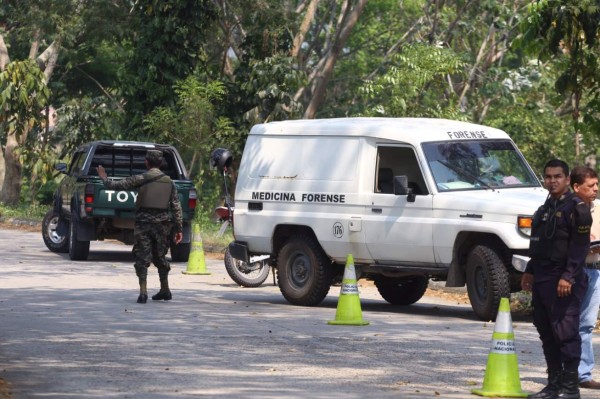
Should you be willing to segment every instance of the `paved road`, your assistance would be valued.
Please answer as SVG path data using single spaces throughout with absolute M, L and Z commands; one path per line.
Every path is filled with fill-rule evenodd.
M 92 243 L 90 259 L 84 262 L 71 262 L 66 255 L 47 252 L 39 233 L 0 229 L 1 274 L 0 279 L 0 376 L 10 383 L 14 398 L 186 398 L 191 397 L 230 398 L 475 398 L 469 391 L 482 384 L 494 325 L 476 320 L 468 305 L 455 304 L 439 298 L 426 296 L 417 305 L 395 309 L 385 303 L 371 286 L 360 287 L 363 317 L 372 323 L 368 326 L 330 326 L 326 322 L 334 318 L 339 288 L 334 286 L 322 306 L 311 308 L 288 305 L 272 283 L 256 289 L 238 288 L 227 276 L 220 260 L 206 260 L 210 276 L 184 275 L 185 263 L 174 264 L 171 281 L 174 298 L 171 302 L 136 304 L 137 290 L 129 247 L 114 243 Z M 513 316 L 522 387 L 531 391 L 540 389 L 545 380 L 543 361 L 538 338 L 530 320 Z M 152 268 L 149 282 L 151 294 L 159 288 L 156 269 Z M 600 354 L 600 338 L 595 338 L 596 349 Z M 583 397 L 596 398 L 588 390 Z

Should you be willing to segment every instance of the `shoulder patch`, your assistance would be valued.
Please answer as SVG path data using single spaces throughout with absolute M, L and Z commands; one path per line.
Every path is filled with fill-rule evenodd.
M 591 226 L 592 222 L 592 218 L 589 206 L 583 202 L 579 202 L 575 207 L 575 211 L 577 223 L 577 230 L 578 234 L 590 234 Z

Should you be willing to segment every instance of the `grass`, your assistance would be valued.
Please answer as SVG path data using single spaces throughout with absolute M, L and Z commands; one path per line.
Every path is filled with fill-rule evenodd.
M 0 203 L 0 217 L 4 219 L 12 218 L 28 220 L 38 220 L 41 222 L 46 212 L 50 209 L 50 205 L 43 205 L 35 203 L 31 204 L 21 204 L 14 206 L 10 206 Z

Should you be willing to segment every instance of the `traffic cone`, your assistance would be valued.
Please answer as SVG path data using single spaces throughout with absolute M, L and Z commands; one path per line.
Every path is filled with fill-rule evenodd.
M 501 298 L 499 309 L 495 324 L 483 385 L 482 389 L 475 389 L 471 391 L 474 394 L 487 397 L 513 397 L 518 398 L 529 396 L 527 392 L 522 391 L 521 386 L 518 365 L 518 361 L 514 341 L 514 336 L 510 311 L 509 298 Z
M 367 325 L 370 323 L 363 320 L 362 315 L 359 295 L 354 264 L 353 255 L 348 254 L 342 282 L 341 290 L 337 307 L 335 320 L 329 321 L 328 324 L 335 325 Z
M 211 273 L 207 272 L 206 267 L 204 254 L 202 240 L 200 233 L 200 228 L 199 224 L 194 224 L 192 230 L 192 239 L 191 248 L 186 271 L 182 271 L 183 274 L 200 275 L 210 275 Z

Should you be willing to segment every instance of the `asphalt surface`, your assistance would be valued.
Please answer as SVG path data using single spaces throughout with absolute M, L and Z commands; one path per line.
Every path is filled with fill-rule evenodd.
M 429 295 L 413 306 L 396 308 L 386 304 L 371 285 L 359 283 L 363 318 L 371 323 L 367 326 L 330 326 L 326 321 L 334 319 L 340 287 L 333 287 L 322 306 L 308 308 L 290 305 L 284 299 L 270 276 L 263 286 L 253 289 L 237 287 L 227 276 L 221 260 L 205 259 L 209 275 L 188 275 L 181 273 L 188 268 L 185 263 L 174 263 L 171 275 L 172 301 L 137 304 L 137 282 L 133 269 L 130 248 L 119 243 L 92 242 L 89 261 L 72 262 L 67 255 L 48 252 L 39 233 L 0 229 L 1 274 L 0 279 L 0 377 L 8 382 L 12 398 L 148 398 L 152 399 L 202 397 L 215 398 L 474 398 L 470 390 L 482 386 L 494 325 L 477 320 L 468 305 Z M 513 322 L 522 388 L 531 392 L 541 389 L 545 381 L 545 369 L 538 336 L 528 316 L 514 315 Z M 158 290 L 157 269 L 151 268 L 149 278 L 150 295 Z M 600 398 L 600 394 L 582 390 L 582 398 Z M 594 344 L 599 354 L 600 339 L 595 337 Z

